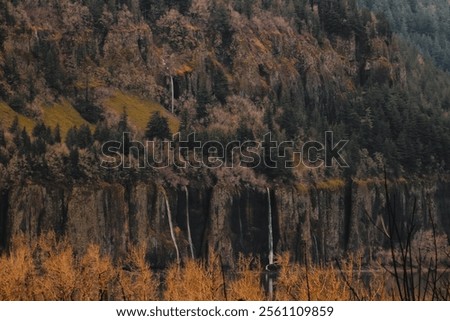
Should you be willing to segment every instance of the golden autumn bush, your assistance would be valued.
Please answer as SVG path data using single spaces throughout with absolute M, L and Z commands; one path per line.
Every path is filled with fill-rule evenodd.
M 286 301 L 400 300 L 387 270 L 380 272 L 363 271 L 360 261 L 351 259 L 322 267 L 296 264 L 292 262 L 288 254 L 277 256 L 277 263 L 280 269 L 275 273 L 273 294 L 269 295 L 265 281 L 267 277 L 260 259 L 240 256 L 233 270 L 226 270 L 222 265 L 220 257 L 212 252 L 206 261 L 187 259 L 181 265 L 173 264 L 163 271 L 153 271 L 146 258 L 147 252 L 145 247 L 136 246 L 131 248 L 127 257 L 115 262 L 108 256 L 103 255 L 99 247 L 95 245 L 89 246 L 83 255 L 77 255 L 67 240 L 57 238 L 53 233 L 41 237 L 31 247 L 25 236 L 16 237 L 11 245 L 9 253 L 4 253 L 0 258 L 0 300 L 56 300 L 99 301 L 103 300 L 148 301 L 164 300 L 173 301 L 237 301 L 241 300 L 256 301 L 268 300 L 271 296 L 274 300 Z M 432 294 L 424 293 L 423 299 L 433 299 Z M 450 289 L 448 284 L 439 290 Z

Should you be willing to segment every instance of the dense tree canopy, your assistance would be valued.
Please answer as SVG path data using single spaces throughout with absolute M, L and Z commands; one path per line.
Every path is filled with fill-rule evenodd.
M 449 69 L 449 7 L 446 0 L 426 1 L 358 1 L 378 13 L 357 8 L 354 0 L 274 0 L 252 1 L 229 0 L 157 1 L 145 0 L 101 1 L 0 1 L 0 107 L 8 121 L 0 122 L 0 162 L 9 166 L 13 175 L 34 175 L 38 169 L 52 172 L 61 179 L 72 176 L 93 178 L 102 175 L 96 168 L 102 144 L 112 140 L 120 140 L 126 131 L 136 139 L 171 139 L 171 124 L 181 121 L 183 135 L 195 131 L 199 140 L 214 140 L 224 143 L 234 140 L 261 139 L 269 131 L 277 142 L 289 140 L 294 142 L 287 155 L 300 149 L 305 142 L 312 140 L 323 141 L 325 131 L 333 131 L 336 137 L 351 141 L 345 152 L 350 168 L 284 170 L 259 166 L 255 172 L 272 180 L 290 180 L 342 175 L 376 175 L 385 164 L 393 175 L 427 175 L 450 171 L 450 122 L 448 115 L 450 104 L 450 77 L 427 58 L 429 54 L 440 67 Z M 63 113 L 48 117 L 48 105 L 74 106 L 76 115 Z M 159 106 L 138 109 L 132 97 L 139 96 Z M 420 52 L 396 37 L 392 31 L 400 33 L 405 39 L 418 45 Z M 62 122 L 76 116 L 80 118 L 70 126 Z M 145 127 L 148 114 L 142 122 L 142 112 L 150 113 L 154 114 Z M 233 153 L 226 153 L 226 162 L 234 162 Z M 279 168 L 285 162 L 281 157 L 274 160 Z M 269 156 L 261 150 L 257 150 L 262 159 Z M 117 92 L 127 97 L 117 101 Z M 167 112 L 171 109 L 173 96 L 174 114 Z M 128 153 L 129 145 L 120 152 Z
M 369 0 L 358 0 L 359 4 L 375 12 L 382 13 L 389 21 L 393 30 L 402 36 L 402 38 L 418 47 L 423 54 L 432 57 L 435 63 L 446 71 L 450 71 L 450 6 L 448 0 L 398 0 L 394 1 L 384 0 L 379 0 L 375 1 Z

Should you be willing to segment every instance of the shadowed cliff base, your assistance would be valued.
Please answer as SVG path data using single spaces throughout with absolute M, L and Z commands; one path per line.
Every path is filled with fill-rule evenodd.
M 269 250 L 269 202 L 266 188 L 244 186 L 232 189 L 219 183 L 214 187 L 189 186 L 187 199 L 185 187 L 169 188 L 156 181 L 140 182 L 95 183 L 72 186 L 34 182 L 28 182 L 22 185 L 13 185 L 4 191 L 0 200 L 1 243 L 3 251 L 9 249 L 14 236 L 24 234 L 31 247 L 41 235 L 51 231 L 67 239 L 77 254 L 84 254 L 90 243 L 97 244 L 102 252 L 116 260 L 124 258 L 131 247 L 137 245 L 146 246 L 152 267 L 165 268 L 177 259 L 176 242 L 181 259 L 191 257 L 206 259 L 210 248 L 221 254 L 225 266 L 234 268 L 240 254 L 260 256 L 267 265 Z M 429 235 L 435 226 L 437 236 L 447 245 L 450 228 L 448 217 L 449 183 L 445 181 L 415 182 L 398 181 L 388 184 L 388 194 L 382 180 L 342 182 L 342 184 L 322 182 L 314 185 L 293 187 L 276 185 L 271 188 L 271 200 L 273 248 L 275 253 L 289 252 L 295 262 L 304 263 L 305 254 L 313 264 L 327 264 L 335 259 L 359 254 L 364 265 L 369 265 L 383 258 L 390 245 L 388 229 L 392 220 L 387 205 L 387 195 L 396 214 L 395 222 L 403 230 L 394 241 L 404 240 L 408 231 L 404 230 L 414 220 L 414 229 L 410 239 L 422 243 L 425 248 L 433 245 L 424 235 Z

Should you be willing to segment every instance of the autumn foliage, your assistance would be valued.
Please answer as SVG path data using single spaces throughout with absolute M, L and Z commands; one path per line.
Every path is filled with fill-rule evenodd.
M 146 249 L 142 247 L 132 247 L 127 257 L 115 262 L 108 256 L 102 254 L 100 248 L 95 245 L 90 245 L 83 255 L 77 255 L 66 240 L 58 240 L 54 233 L 41 237 L 31 248 L 25 237 L 16 237 L 8 254 L 3 254 L 0 258 L 0 300 L 52 300 L 99 301 L 103 300 L 144 301 L 166 300 L 171 301 L 237 301 L 241 300 L 256 301 L 268 300 L 267 275 L 259 259 L 241 256 L 237 261 L 237 265 L 233 271 L 223 268 L 220 255 L 211 252 L 207 261 L 187 260 L 180 266 L 174 264 L 163 271 L 152 271 L 146 257 Z M 299 301 L 400 300 L 388 272 L 368 272 L 363 270 L 358 261 L 350 259 L 344 262 L 321 267 L 292 263 L 288 254 L 276 257 L 280 268 L 274 279 L 273 299 L 281 301 Z

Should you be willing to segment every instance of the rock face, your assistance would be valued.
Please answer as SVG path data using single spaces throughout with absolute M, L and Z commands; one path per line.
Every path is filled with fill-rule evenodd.
M 42 233 L 53 231 L 69 238 L 77 252 L 82 252 L 91 243 L 99 244 L 104 252 L 118 258 L 124 255 L 131 244 L 145 244 L 152 264 L 156 266 L 165 266 L 176 258 L 176 252 L 171 238 L 162 187 L 152 182 L 142 182 L 132 185 L 106 183 L 73 187 L 46 185 L 35 183 L 12 187 L 0 193 L 0 245 L 6 250 L 15 235 L 24 233 L 32 243 Z M 373 259 L 379 251 L 388 247 L 387 240 L 382 231 L 388 233 L 390 218 L 386 210 L 386 194 L 383 184 L 350 182 L 344 186 L 332 189 L 319 189 L 273 188 L 271 194 L 274 241 L 276 252 L 290 251 L 293 258 L 299 261 L 325 262 L 349 253 L 360 253 L 367 262 Z M 268 200 L 266 191 L 245 189 L 236 194 L 217 187 L 210 190 L 189 189 L 190 200 L 182 190 L 166 190 L 173 215 L 175 235 L 182 257 L 189 257 L 186 214 L 186 201 L 190 212 L 190 223 L 195 254 L 199 257 L 206 256 L 209 249 L 219 252 L 225 264 L 232 266 L 239 253 L 258 255 L 267 260 L 268 252 Z M 399 183 L 389 186 L 389 198 L 400 230 L 405 230 L 414 212 L 417 230 L 431 230 L 433 221 L 440 233 L 450 234 L 450 182 L 432 183 Z

